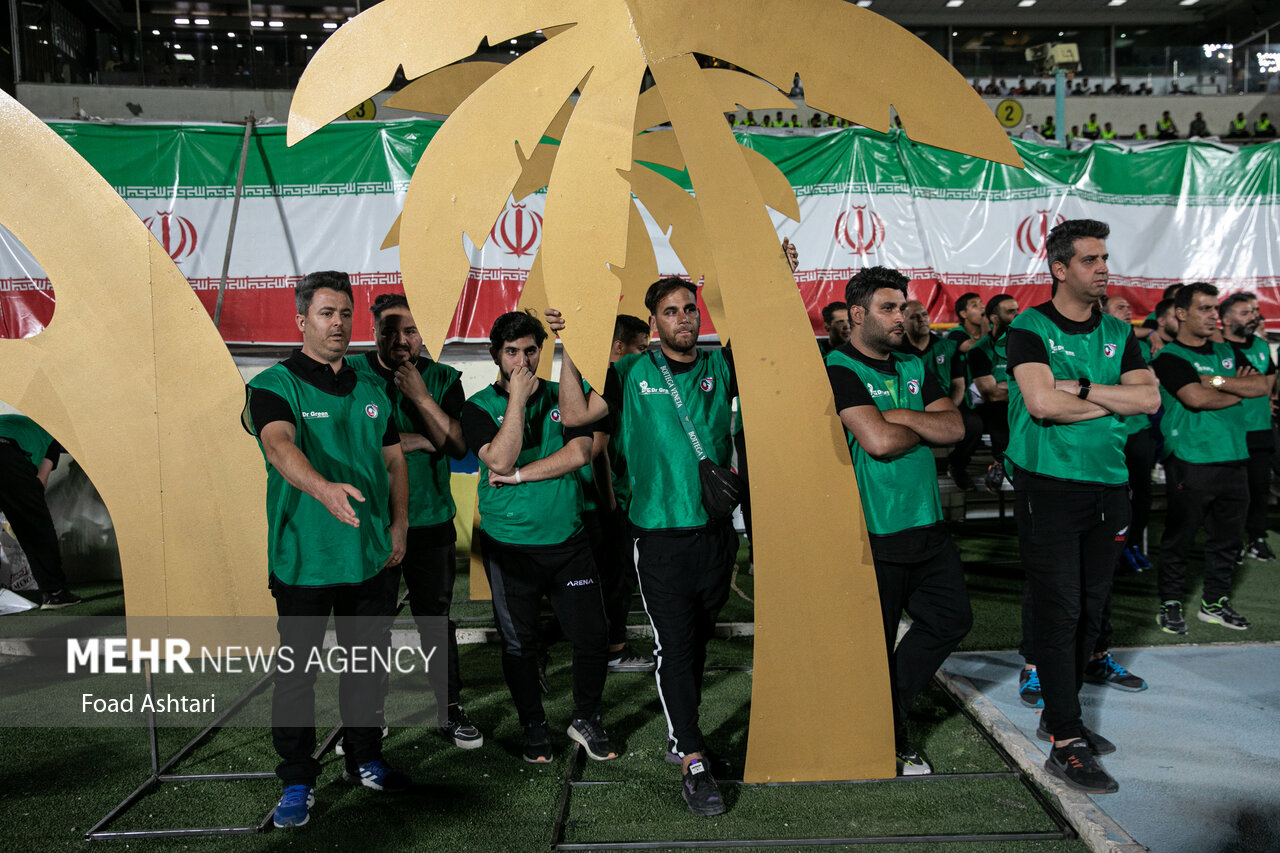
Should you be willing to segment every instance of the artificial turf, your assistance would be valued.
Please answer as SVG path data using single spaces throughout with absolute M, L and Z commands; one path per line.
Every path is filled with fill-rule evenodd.
M 418 781 L 413 793 L 385 797 L 340 782 L 341 758 L 327 756 L 311 825 L 298 830 L 234 836 L 134 840 L 129 845 L 147 850 L 430 849 L 467 851 L 546 850 L 551 844 L 566 773 L 583 784 L 572 785 L 561 841 L 596 844 L 625 839 L 660 841 L 1052 830 L 1052 823 L 1019 781 L 1008 778 L 911 780 L 823 786 L 745 786 L 727 778 L 728 815 L 710 820 L 692 818 L 679 799 L 677 770 L 662 759 L 666 728 L 651 676 L 612 675 L 607 682 L 605 723 L 625 752 L 618 761 L 569 768 L 567 739 L 560 735 L 570 715 L 570 651 L 563 642 L 551 648 L 551 696 L 545 701 L 560 752 L 550 766 L 531 766 L 519 760 L 520 729 L 501 677 L 498 648 L 494 644 L 463 646 L 464 704 L 487 738 L 481 750 L 458 751 L 425 726 L 395 726 L 385 744 L 386 758 Z M 11 850 L 84 849 L 83 833 L 147 777 L 147 737 L 144 729 L 0 727 L 0 835 Z M 1188 638 L 1166 636 L 1155 627 L 1155 571 L 1117 576 L 1113 618 L 1116 646 L 1280 639 L 1280 588 L 1277 565 L 1247 561 L 1238 571 L 1233 603 L 1255 623 L 1249 632 L 1228 631 L 1194 621 Z M 962 649 L 1006 649 L 1017 647 L 1021 573 L 1012 521 L 987 520 L 955 528 L 965 562 L 976 625 Z M 109 828 L 117 830 L 191 826 L 257 825 L 280 794 L 276 780 L 165 782 Z M 703 703 L 704 726 L 711 746 L 740 768 L 745 754 L 751 675 L 752 641 L 743 637 L 713 640 Z M 939 689 L 929 689 L 910 723 L 912 737 L 940 774 L 1003 770 L 999 756 Z M 219 729 L 173 772 L 182 773 L 271 772 L 276 761 L 265 726 Z M 0 618 L 0 639 L 33 636 L 55 624 L 68 627 L 90 616 L 112 618 L 123 633 L 123 596 L 119 583 L 78 586 L 86 604 L 52 614 L 35 611 Z M 951 850 L 1084 851 L 1079 841 L 1016 841 L 948 845 Z M 751 622 L 752 576 L 741 568 L 721 621 Z M 467 628 L 492 625 L 487 603 L 465 601 L 465 573 L 458 584 L 455 613 Z M 19 702 L 25 714 L 40 713 L 42 694 L 13 695 L 4 672 L 24 662 L 10 658 L 0 663 L 5 702 Z M 161 728 L 158 734 L 162 761 L 196 733 L 192 728 Z M 244 719 L 260 718 L 269 690 L 253 700 Z M 887 845 L 878 849 L 931 849 L 942 845 Z M 333 722 L 332 702 L 320 702 L 320 714 Z M 629 621 L 646 622 L 638 601 Z M 1150 541 L 1158 542 L 1161 518 L 1154 519 Z M 649 651 L 646 639 L 632 644 Z

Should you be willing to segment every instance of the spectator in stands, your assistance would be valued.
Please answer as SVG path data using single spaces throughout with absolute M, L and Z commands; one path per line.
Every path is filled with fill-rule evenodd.
M 788 96 L 794 98 L 799 97 L 803 97 L 804 92 L 802 82 L 799 74 L 797 72 L 794 76 L 792 85 Z
M 1000 89 L 994 77 L 993 76 L 982 92 L 987 95 L 997 96 L 1001 94 Z
M 791 116 L 789 126 L 794 128 L 798 128 L 802 127 L 802 126 L 798 119 L 798 114 L 794 113 Z
M 764 127 L 769 128 L 774 126 L 774 122 L 772 117 L 766 114 L 762 120 L 761 126 Z
M 747 111 L 745 122 L 746 126 L 758 126 L 752 111 Z
M 782 111 L 777 111 L 774 116 L 773 125 L 775 127 L 784 127 L 789 126 L 784 118 Z
M 1020 78 L 1017 85 L 1011 94 L 1018 95 L 1024 95 L 1028 94 L 1028 88 L 1025 78 Z
M 1080 134 L 1078 125 L 1072 125 L 1070 130 L 1065 137 L 1068 144 L 1075 139 L 1079 138 Z
M 1140 124 L 1134 138 L 1139 141 L 1150 139 L 1148 128 L 1146 124 Z
M 1161 140 L 1166 140 L 1177 139 L 1179 135 L 1177 128 L 1170 115 L 1170 111 L 1164 111 L 1161 118 L 1157 122 L 1157 138 Z
M 1088 120 L 1084 123 L 1083 134 L 1084 138 L 1092 140 L 1096 140 L 1100 137 L 1101 133 L 1096 113 L 1091 113 Z
M 1258 138 L 1275 138 L 1277 134 L 1276 128 L 1269 119 L 1268 114 L 1264 112 L 1260 116 L 1255 125 L 1254 132 L 1254 136 Z
M 1232 121 L 1229 129 L 1225 137 L 1229 139 L 1236 138 L 1248 138 L 1251 136 L 1248 125 L 1248 122 L 1243 112 L 1238 112 L 1236 117 Z
M 1047 139 L 1051 139 L 1055 138 L 1056 134 L 1055 120 L 1053 115 L 1046 116 L 1046 118 L 1040 129 L 1041 135 Z
M 1116 132 L 1114 131 L 1110 122 L 1105 122 L 1100 138 L 1103 140 L 1114 140 L 1116 137 Z
M 814 129 L 822 127 L 822 120 L 820 114 L 815 112 L 810 118 L 808 124 L 809 127 Z
M 1203 138 L 1209 136 L 1210 132 L 1201 112 L 1196 112 L 1194 118 L 1189 127 L 1188 138 Z
M 1118 95 L 1130 94 L 1130 89 L 1127 85 L 1123 84 L 1120 78 L 1117 78 L 1114 84 L 1107 90 L 1107 94 Z

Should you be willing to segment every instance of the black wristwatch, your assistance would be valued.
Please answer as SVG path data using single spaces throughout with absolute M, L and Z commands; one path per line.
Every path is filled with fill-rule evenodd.
M 1078 379 L 1079 388 L 1078 397 L 1083 400 L 1087 399 L 1091 388 L 1091 381 L 1086 377 L 1082 377 Z

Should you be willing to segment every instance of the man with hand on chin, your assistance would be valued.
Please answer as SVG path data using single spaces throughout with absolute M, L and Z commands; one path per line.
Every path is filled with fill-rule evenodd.
M 314 685 L 318 673 L 307 663 L 321 650 L 330 613 L 335 613 L 338 645 L 367 653 L 383 645 L 395 601 L 381 572 L 404 557 L 408 523 L 408 482 L 405 459 L 387 395 L 379 384 L 356 372 L 343 361 L 351 335 L 353 305 L 351 284 L 345 272 L 310 273 L 296 284 L 296 322 L 303 339 L 301 350 L 251 379 L 242 423 L 258 440 L 266 461 L 269 584 L 277 606 L 281 648 L 291 649 L 294 667 L 276 669 L 272 706 L 272 741 L 282 760 L 276 769 L 285 789 L 273 817 L 277 828 L 307 824 L 320 766 L 315 758 Z M 340 710 L 345 729 L 345 780 L 382 792 L 410 788 L 410 778 L 384 763 L 381 750 L 382 698 L 386 672 L 372 666 L 340 674 Z
M 531 763 L 549 763 L 554 755 L 538 681 L 540 599 L 545 593 L 573 650 L 573 719 L 566 733 L 594 760 L 611 760 L 619 755 L 601 723 L 601 699 L 608 666 L 607 618 L 598 572 L 582 522 L 583 494 L 578 472 L 591 461 L 592 430 L 567 427 L 557 403 L 558 387 L 535 376 L 547 332 L 534 315 L 512 311 L 498 317 L 492 328 L 490 353 L 499 370 L 499 380 L 466 400 L 461 417 L 463 435 L 480 462 L 478 495 L 483 563 L 492 591 L 492 603 L 503 648 L 502 669 L 524 730 L 523 759 Z
M 408 536 L 403 563 L 388 570 L 386 577 L 392 596 L 399 595 L 401 573 L 408 588 L 409 604 L 425 648 L 436 644 L 430 626 L 434 620 L 448 619 L 456 572 L 456 532 L 453 521 L 456 510 L 450 487 L 450 458 L 459 459 L 467 454 L 459 417 L 465 399 L 459 371 L 425 356 L 421 336 L 404 294 L 385 293 L 378 296 L 371 307 L 375 323 L 376 350 L 347 358 L 348 365 L 382 386 L 393 404 L 393 419 L 399 431 L 410 483 Z M 428 672 L 439 701 L 445 704 L 443 733 L 459 748 L 470 749 L 483 746 L 483 737 L 460 704 L 460 678 L 455 623 L 447 622 L 446 683 L 442 684 L 437 668 Z

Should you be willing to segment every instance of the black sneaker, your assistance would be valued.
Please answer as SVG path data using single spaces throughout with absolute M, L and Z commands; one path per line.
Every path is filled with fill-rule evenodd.
M 682 794 L 692 813 L 698 816 L 713 816 L 725 813 L 726 807 L 718 785 L 710 771 L 701 760 L 694 759 L 683 774 L 682 781 Z
M 1276 560 L 1276 555 L 1269 546 L 1265 538 L 1259 538 L 1252 541 L 1245 552 L 1245 556 L 1251 559 L 1266 562 L 1270 562 Z
M 645 673 L 654 671 L 657 663 L 653 657 L 634 652 L 629 646 L 624 645 L 623 649 L 610 653 L 610 658 L 607 669 L 611 672 L 640 672 Z
M 1187 635 L 1187 626 L 1183 615 L 1182 606 L 1179 601 L 1166 601 L 1161 605 L 1161 609 L 1157 616 L 1157 620 L 1160 627 L 1166 633 L 1181 635 Z
M 1115 744 L 1094 731 L 1085 728 L 1083 740 L 1087 743 L 1095 756 L 1111 754 L 1117 750 Z M 1043 726 L 1043 720 L 1041 720 L 1036 733 L 1040 740 L 1053 743 L 1053 738 Z
M 1043 697 L 1042 690 L 1038 675 L 1038 671 L 1034 668 L 1029 669 L 1023 668 L 1019 676 L 1019 696 L 1023 704 L 1032 707 L 1043 707 Z
M 1202 601 L 1197 615 L 1200 620 L 1208 623 L 1221 625 L 1224 627 L 1236 630 L 1246 630 L 1251 627 L 1250 621 L 1235 611 L 1230 607 L 1228 597 L 1224 596 L 1212 604 Z
M 546 721 L 539 723 L 529 724 L 525 726 L 523 753 L 522 757 L 526 762 L 538 764 L 549 763 L 553 757 L 553 752 Z
M 594 760 L 601 761 L 611 760 L 618 757 L 619 752 L 609 739 L 598 715 L 590 719 L 575 719 L 567 729 L 568 736 L 583 747 L 589 757 Z
M 450 705 L 448 709 L 448 716 L 445 724 L 442 728 L 443 733 L 452 740 L 455 746 L 462 749 L 473 749 L 481 747 L 484 741 L 482 733 L 478 729 L 470 720 L 465 711 L 460 705 Z
M 1090 746 L 1083 737 L 1072 741 L 1064 747 L 1054 747 L 1044 765 L 1046 771 L 1065 782 L 1070 788 L 1087 793 L 1116 793 L 1119 787 L 1115 780 L 1106 773 L 1096 759 Z
M 897 746 L 895 751 L 898 767 L 898 774 L 902 776 L 917 776 L 928 775 L 932 773 L 932 768 L 920 755 L 918 751 L 907 745 Z
M 954 465 L 948 465 L 948 473 L 958 489 L 965 492 L 976 491 L 975 483 L 965 470 Z
M 64 589 L 49 593 L 44 593 L 40 610 L 55 610 L 75 605 L 81 603 L 82 599 L 68 589 Z
M 990 493 L 996 493 L 1000 491 L 1006 476 L 1002 463 L 999 461 L 994 461 L 988 468 L 984 478 L 984 490 Z
M 1139 692 L 1147 689 L 1148 685 L 1144 680 L 1128 671 L 1124 666 L 1115 661 L 1110 652 L 1106 652 L 1101 658 L 1087 662 L 1084 669 L 1084 679 L 1090 683 L 1107 685 L 1130 692 Z

